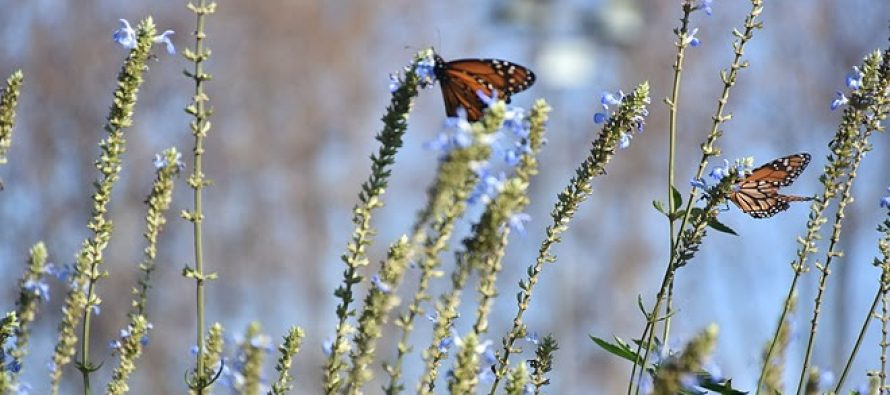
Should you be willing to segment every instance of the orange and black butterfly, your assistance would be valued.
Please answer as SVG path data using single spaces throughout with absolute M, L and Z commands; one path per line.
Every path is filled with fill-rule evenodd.
M 756 218 L 766 218 L 771 217 L 780 212 L 788 209 L 792 201 L 810 201 L 812 197 L 779 194 L 779 188 L 792 184 L 795 180 L 804 170 L 810 162 L 811 156 L 807 153 L 798 153 L 773 160 L 755 169 L 736 186 L 735 190 L 729 197 L 742 211 Z
M 465 108 L 469 122 L 479 120 L 486 105 L 477 94 L 478 90 L 490 98 L 495 90 L 499 98 L 509 103 L 511 95 L 529 88 L 535 81 L 535 76 L 533 72 L 525 67 L 508 61 L 497 59 L 462 59 L 445 62 L 437 53 L 434 57 L 434 73 L 440 84 L 446 109 L 446 114 L 451 117 L 456 117 L 458 108 Z

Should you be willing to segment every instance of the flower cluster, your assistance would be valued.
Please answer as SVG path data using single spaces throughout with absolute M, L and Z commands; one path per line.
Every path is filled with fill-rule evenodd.
M 424 143 L 424 148 L 439 152 L 442 159 L 454 150 L 469 148 L 475 142 L 474 138 L 481 138 L 480 143 L 491 148 L 494 152 L 493 156 L 501 158 L 508 170 L 519 165 L 522 156 L 531 152 L 530 139 L 530 124 L 525 110 L 519 107 L 507 106 L 501 123 L 498 127 L 498 131 L 490 135 L 479 135 L 474 133 L 473 126 L 468 120 L 466 109 L 458 108 L 457 116 L 446 118 L 443 129 L 433 140 Z M 478 202 L 489 203 L 503 190 L 507 175 L 506 171 L 492 169 L 493 165 L 488 161 L 480 161 L 472 164 L 479 181 L 467 200 L 472 204 Z M 498 92 L 494 90 L 490 97 L 480 90 L 477 94 L 484 104 L 490 106 L 497 102 Z M 525 213 L 511 219 L 511 226 L 521 230 L 529 218 Z
M 611 118 L 609 110 L 610 105 L 618 106 L 624 100 L 626 96 L 624 92 L 620 90 L 616 93 L 606 92 L 602 92 L 600 102 L 604 111 L 595 113 L 593 118 L 594 122 L 598 124 L 606 122 Z M 645 125 L 645 116 L 648 116 L 648 110 L 644 108 L 641 113 L 634 116 L 632 120 L 633 125 L 637 133 L 643 133 Z M 620 137 L 619 148 L 624 149 L 628 148 L 633 137 L 630 133 L 622 132 Z M 649 103 L 648 98 L 646 98 L 646 103 Z
M 119 339 L 116 339 L 109 342 L 109 348 L 114 352 L 118 352 L 122 347 L 125 344 L 133 337 L 134 333 L 134 327 L 132 324 L 127 326 L 127 328 L 120 330 L 119 335 Z M 145 324 L 146 333 L 139 337 L 139 342 L 142 347 L 147 346 L 149 342 L 147 331 L 153 329 L 153 326 L 150 322 Z
M 227 358 L 222 370 L 220 381 L 223 385 L 240 392 L 251 393 L 257 388 L 261 394 L 269 391 L 270 387 L 260 375 L 259 364 L 265 354 L 273 351 L 271 338 L 267 335 L 259 333 L 258 326 L 252 325 L 244 336 L 236 334 L 232 342 L 238 347 L 233 358 Z
M 852 91 L 858 91 L 862 86 L 864 74 L 857 66 L 854 66 L 852 71 L 845 76 L 845 85 Z M 836 98 L 832 101 L 830 106 L 831 110 L 835 110 L 849 102 L 849 98 L 841 91 L 836 91 Z
M 737 159 L 732 164 L 726 159 L 724 159 L 724 166 L 712 169 L 708 176 L 718 183 L 725 177 L 732 174 L 736 175 L 739 178 L 743 178 L 746 174 L 753 166 L 753 157 L 748 157 Z M 694 178 L 690 180 L 690 185 L 695 188 L 702 189 L 708 189 L 709 187 L 705 179 Z
M 137 44 L 137 39 L 136 32 L 130 25 L 126 19 L 120 19 L 120 28 L 114 32 L 112 36 L 113 40 L 125 48 L 130 49 L 136 48 Z M 172 55 L 176 54 L 176 49 L 170 37 L 175 33 L 171 30 L 167 30 L 153 38 L 153 42 L 157 44 L 164 44 L 168 54 Z
M 181 173 L 186 167 L 185 163 L 181 161 L 182 155 L 179 151 L 172 150 L 169 154 L 169 156 L 167 152 L 161 153 L 156 154 L 153 160 L 153 164 L 156 170 L 160 170 L 166 168 L 171 162 L 175 164 L 177 173 Z
M 420 88 L 426 88 L 431 86 L 436 82 L 435 71 L 435 62 L 432 51 L 428 51 L 425 55 L 411 64 L 405 66 L 399 71 L 390 74 L 389 90 L 392 94 L 401 87 L 404 82 L 404 73 L 410 72 L 413 67 L 414 73 L 418 76 Z

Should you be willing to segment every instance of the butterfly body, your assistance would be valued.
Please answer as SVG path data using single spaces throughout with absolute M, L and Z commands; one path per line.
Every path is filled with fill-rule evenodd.
M 811 157 L 808 153 L 798 153 L 773 160 L 755 169 L 736 186 L 734 192 L 730 194 L 729 199 L 734 203 L 744 212 L 756 218 L 767 218 L 790 208 L 790 202 L 813 200 L 809 197 L 779 194 L 779 188 L 791 185 L 809 164 Z
M 434 72 L 441 88 L 446 109 L 446 114 L 451 117 L 458 116 L 458 107 L 466 110 L 468 121 L 475 121 L 479 120 L 486 105 L 478 95 L 477 90 L 490 98 L 495 90 L 499 98 L 509 103 L 512 95 L 528 88 L 535 82 L 535 76 L 533 72 L 525 67 L 508 61 L 497 59 L 461 59 L 450 61 L 446 61 L 437 54 L 434 57 Z

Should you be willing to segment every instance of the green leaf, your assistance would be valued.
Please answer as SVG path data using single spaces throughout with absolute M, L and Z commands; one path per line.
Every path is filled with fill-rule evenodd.
M 671 187 L 673 198 L 674 208 L 673 206 L 672 211 L 677 211 L 682 205 L 682 198 L 681 194 L 677 188 L 673 186 L 671 186 Z
M 748 392 L 737 390 L 732 387 L 732 379 L 730 379 L 719 381 L 715 380 L 708 372 L 698 372 L 697 376 L 699 380 L 699 386 L 706 389 L 717 392 L 717 393 L 727 395 L 746 395 Z
M 715 218 L 708 220 L 708 226 L 712 228 L 717 231 L 734 235 L 738 236 L 738 234 L 732 229 L 726 225 L 720 222 Z
M 614 355 L 632 362 L 636 359 L 636 355 L 635 351 L 631 349 L 629 345 L 619 338 L 615 337 L 616 344 L 613 344 L 603 339 L 590 335 L 588 336 L 598 345 L 606 351 Z
M 653 207 L 659 212 L 663 214 L 668 215 L 664 208 L 664 203 L 658 200 L 653 200 L 652 203 Z

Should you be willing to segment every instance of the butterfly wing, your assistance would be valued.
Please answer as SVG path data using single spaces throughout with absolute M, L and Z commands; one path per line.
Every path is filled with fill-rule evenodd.
M 756 218 L 768 218 L 782 211 L 787 210 L 790 206 L 789 202 L 810 200 L 813 198 L 790 195 L 783 195 L 778 193 L 779 188 L 790 185 L 803 171 L 809 163 L 811 156 L 807 153 L 799 153 L 776 159 L 753 170 L 751 174 L 739 183 L 735 192 L 730 195 L 730 199 L 744 212 Z
M 462 107 L 467 110 L 467 119 L 473 121 L 480 120 L 485 104 L 477 95 L 477 90 L 490 97 L 493 91 L 497 91 L 499 97 L 509 103 L 512 95 L 528 88 L 534 83 L 536 77 L 532 71 L 518 64 L 498 59 L 462 59 L 446 62 L 436 55 L 436 61 L 435 72 L 441 87 L 446 108 L 446 114 L 453 117 L 457 115 L 457 108 Z
M 751 175 L 745 178 L 741 185 L 743 188 L 748 184 L 757 184 L 777 188 L 791 185 L 801 173 L 805 170 L 811 159 L 811 155 L 807 153 L 799 153 L 776 159 L 753 170 Z

